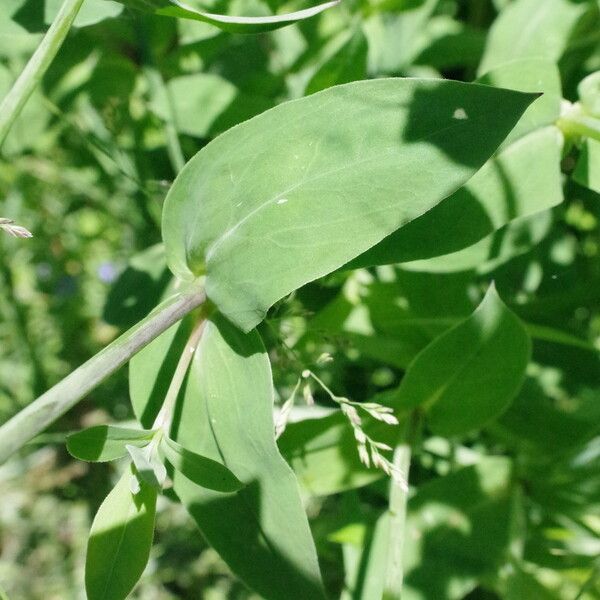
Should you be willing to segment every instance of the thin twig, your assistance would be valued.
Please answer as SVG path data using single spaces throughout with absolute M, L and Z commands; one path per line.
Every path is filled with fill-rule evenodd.
M 119 337 L 98 354 L 89 360 L 0 427 L 0 464 L 31 439 L 43 431 L 52 423 L 76 404 L 105 379 L 123 365 L 134 355 L 150 342 L 188 313 L 204 302 L 205 296 L 203 291 L 195 287 L 172 297 L 162 304 L 146 318 Z
M 179 393 L 204 329 L 205 321 L 201 320 L 196 325 L 192 331 L 179 360 L 172 378 L 162 406 L 153 424 L 153 429 L 162 429 L 165 435 L 169 435 L 174 410 Z

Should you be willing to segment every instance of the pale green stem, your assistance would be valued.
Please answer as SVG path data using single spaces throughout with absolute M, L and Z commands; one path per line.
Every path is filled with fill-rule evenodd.
M 580 103 L 571 104 L 565 101 L 561 115 L 556 124 L 566 137 L 581 136 L 587 137 L 595 140 L 600 141 L 600 119 L 586 113 Z
M 148 81 L 155 95 L 163 97 L 166 110 L 164 122 L 164 129 L 166 138 L 167 152 L 172 167 L 176 175 L 182 170 L 185 165 L 185 159 L 178 136 L 175 119 L 176 119 L 172 95 L 165 83 L 161 73 L 155 66 L 151 65 L 146 68 Z
M 406 535 L 406 520 L 409 488 L 408 486 L 411 457 L 413 446 L 419 425 L 419 417 L 418 413 L 413 413 L 409 419 L 404 441 L 395 448 L 394 457 L 394 466 L 402 474 L 402 478 L 391 478 L 389 500 L 389 536 L 385 584 L 383 600 L 397 600 L 401 599 L 404 572 L 403 563 L 404 546 Z
M 11 127 L 23 108 L 31 94 L 37 86 L 55 57 L 68 33 L 73 22 L 84 0 L 65 0 L 52 24 L 31 58 L 22 72 L 0 105 L 0 147 L 1 147 Z
M 125 333 L 12 418 L 0 428 L 0 464 L 71 408 L 106 378 L 113 373 L 150 342 L 192 310 L 204 302 L 205 293 L 197 287 L 180 293 L 167 300 L 147 317 Z
M 168 158 L 176 176 L 185 166 L 185 159 L 178 135 L 176 124 L 176 116 L 173 97 L 165 82 L 161 72 L 157 66 L 152 45 L 149 41 L 146 29 L 146 24 L 144 20 L 139 20 L 137 28 L 139 36 L 145 64 L 145 72 L 152 95 L 162 100 L 166 109 L 166 114 L 164 120 L 164 129 L 166 140 Z
M 200 340 L 204 327 L 205 322 L 202 320 L 197 323 L 192 332 L 178 362 L 162 406 L 151 428 L 156 430 L 161 429 L 165 435 L 169 436 L 173 414 L 178 396 L 197 346 Z

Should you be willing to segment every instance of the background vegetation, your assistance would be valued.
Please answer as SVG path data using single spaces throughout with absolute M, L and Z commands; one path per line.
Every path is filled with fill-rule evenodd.
M 161 247 L 160 218 L 163 199 L 181 164 L 222 131 L 281 102 L 354 80 L 390 76 L 442 77 L 468 81 L 512 61 L 540 60 L 526 87 L 546 86 L 545 73 L 559 72 L 563 98 L 577 102 L 579 82 L 600 68 L 600 9 L 596 1 L 552 0 L 350 0 L 311 19 L 274 32 L 247 36 L 224 33 L 206 24 L 146 15 L 108 0 L 86 0 L 72 32 L 5 143 L 0 168 L 0 215 L 13 218 L 35 234 L 28 241 L 0 235 L 0 422 L 5 421 L 155 307 L 169 280 Z M 304 287 L 276 305 L 260 328 L 272 362 L 279 403 L 289 398 L 303 370 L 309 367 L 338 394 L 361 402 L 397 387 L 409 363 L 431 340 L 472 313 L 492 279 L 505 303 L 522 319 L 533 340 L 533 355 L 522 390 L 503 414 L 470 434 L 442 437 L 424 429 L 412 462 L 407 598 L 600 599 L 600 227 L 600 163 L 596 141 L 569 136 L 560 160 L 560 204 L 545 193 L 539 205 L 449 257 L 339 272 Z M 64 450 L 64 432 L 95 424 L 132 419 L 125 368 L 103 384 L 17 459 L 0 467 L 0 584 L 11 600 L 81 599 L 86 540 L 94 513 L 116 479 L 114 467 L 77 462 Z M 387 480 L 354 464 L 348 476 L 347 456 L 357 451 L 350 431 L 326 392 L 314 382 L 303 390 L 317 402 L 306 407 L 299 397 L 279 446 L 299 477 L 328 592 L 334 597 L 374 599 L 369 590 L 370 572 L 382 559 L 376 545 L 379 517 L 387 505 Z M 132 597 L 145 599 L 202 598 L 209 600 L 254 598 L 204 542 L 183 508 L 162 497 L 149 567 Z M 59 7 L 55 0 L 4 0 L 0 16 L 0 97 L 20 72 Z M 262 13 L 283 8 L 276 0 L 215 1 L 211 12 Z M 520 173 L 508 186 L 554 177 L 533 167 L 536 150 L 524 155 Z

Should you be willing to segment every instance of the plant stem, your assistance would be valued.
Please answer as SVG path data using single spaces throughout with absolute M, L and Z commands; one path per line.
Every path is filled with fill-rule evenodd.
M 165 102 L 166 113 L 164 121 L 164 128 L 169 159 L 175 175 L 179 173 L 185 165 L 185 158 L 180 143 L 175 122 L 175 113 L 172 95 L 167 86 L 158 68 L 153 65 L 149 65 L 145 69 L 149 83 L 154 95 L 163 97 Z
M 600 119 L 592 116 L 586 113 L 580 103 L 571 104 L 565 101 L 561 115 L 556 124 L 566 137 L 583 136 L 600 141 Z
M 0 147 L 1 147 L 10 129 L 32 93 L 42 78 L 55 57 L 68 33 L 73 22 L 84 0 L 65 0 L 49 29 L 22 72 L 0 105 Z
M 394 465 L 404 476 L 402 481 L 392 478 L 390 486 L 389 507 L 389 536 L 387 560 L 386 576 L 383 600 L 399 600 L 401 596 L 403 583 L 403 561 L 404 543 L 406 536 L 406 520 L 408 497 L 408 483 L 412 449 L 420 424 L 420 415 L 414 410 L 408 421 L 404 441 L 396 447 L 394 454 Z
M 134 355 L 150 342 L 189 312 L 204 302 L 206 294 L 198 288 L 194 287 L 169 298 L 147 317 L 122 335 L 15 416 L 0 428 L 0 464 L 6 459 L 71 408 L 106 378 L 123 365 Z
M 137 21 L 137 30 L 144 61 L 144 70 L 152 95 L 163 100 L 166 111 L 164 126 L 168 157 L 175 175 L 179 173 L 185 165 L 185 159 L 176 128 L 176 118 L 173 98 L 157 65 L 152 45 L 148 40 L 146 20 L 142 18 Z
M 202 334 L 205 322 L 201 320 L 195 326 L 182 353 L 174 373 L 162 406 L 153 424 L 152 429 L 162 429 L 165 435 L 169 436 L 174 409 L 179 393 L 195 351 Z

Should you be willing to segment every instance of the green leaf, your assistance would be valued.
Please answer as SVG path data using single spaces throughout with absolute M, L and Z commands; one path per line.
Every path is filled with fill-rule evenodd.
M 500 414 L 506 409 L 517 393 L 523 381 L 531 351 L 529 338 L 519 319 L 505 306 L 492 286 L 477 309 L 470 317 L 435 340 L 420 353 L 410 365 L 396 394 L 388 398 L 389 404 L 401 410 L 421 406 L 426 412 L 429 427 L 434 433 L 445 436 L 460 435 L 480 427 Z
M 96 24 L 108 18 L 116 17 L 121 14 L 123 10 L 123 6 L 118 3 L 111 0 L 85 0 L 73 24 L 76 27 L 83 27 Z M 45 0 L 44 5 L 44 20 L 47 25 L 51 24 L 59 10 L 62 0 Z
M 369 72 L 385 74 L 394 74 L 404 71 L 422 49 L 423 32 L 432 13 L 438 5 L 439 0 L 424 0 L 426 1 L 409 3 L 403 7 L 407 9 L 399 12 L 377 12 L 363 23 L 369 46 Z M 388 0 L 382 0 L 381 7 L 384 11 Z M 395 0 L 389 0 L 393 7 Z
M 587 113 L 595 117 L 600 117 L 600 71 L 597 71 L 583 79 L 579 84 L 577 90 L 582 105 Z
M 201 487 L 221 492 L 236 492 L 244 486 L 230 470 L 221 463 L 188 450 L 169 438 L 162 438 L 161 449 L 169 463 L 178 471 L 191 481 Z
M 326 496 L 367 485 L 383 477 L 383 473 L 375 469 L 369 469 L 361 463 L 358 454 L 356 441 L 347 420 L 343 415 L 337 413 L 318 419 L 310 419 L 288 424 L 284 433 L 278 441 L 281 452 L 293 469 L 302 488 L 309 494 L 317 496 Z M 396 442 L 397 435 L 388 427 L 378 427 L 372 438 L 385 443 Z
M 234 494 L 203 489 L 182 474 L 174 472 L 174 490 L 199 526 L 204 536 L 240 578 L 260 595 L 270 599 L 300 600 L 323 597 L 317 557 L 295 476 L 277 449 L 274 437 L 272 380 L 268 358 L 258 333 L 243 334 L 221 316 L 217 315 L 207 322 L 194 356 L 173 425 L 172 437 L 186 449 L 224 464 L 245 486 Z M 173 327 L 137 355 L 131 364 L 131 394 L 135 413 L 144 420 L 153 420 L 157 407 L 154 394 L 172 374 L 189 334 L 190 323 L 185 321 L 178 327 Z
M 420 46 L 421 50 L 414 59 L 414 64 L 432 67 L 440 71 L 463 67 L 476 68 L 480 61 L 485 45 L 486 36 L 483 30 L 455 19 L 447 15 L 438 15 L 430 19 L 426 26 Z
M 495 574 L 505 558 L 510 542 L 514 498 L 511 494 L 511 462 L 503 457 L 483 457 L 476 465 L 467 467 L 419 486 L 409 500 L 403 558 L 404 578 L 402 599 L 460 600 L 480 583 L 485 576 Z M 390 513 L 386 510 L 374 524 L 366 522 L 365 540 L 359 547 L 346 543 L 344 553 L 347 581 L 350 593 L 341 597 L 345 599 L 369 600 L 388 597 L 384 592 L 385 572 L 389 546 Z M 364 515 L 366 510 L 362 506 L 359 514 Z
M 546 60 L 532 59 L 515 61 L 491 71 L 480 79 L 482 83 L 528 92 L 543 92 L 543 96 L 539 98 L 528 108 L 502 145 L 501 150 L 483 166 L 465 186 L 423 215 L 391 235 L 349 264 L 347 268 L 416 261 L 445 256 L 441 260 L 414 264 L 409 268 L 442 271 L 454 271 L 476 268 L 497 254 L 498 240 L 490 235 L 511 221 L 555 206 L 563 200 L 560 166 L 562 136 L 553 124 L 560 115 L 561 89 L 560 76 L 556 65 Z M 511 257 L 515 254 L 502 231 L 503 255 Z M 472 246 L 487 237 L 485 241 L 459 255 L 444 256 Z M 517 226 L 519 240 L 525 239 L 521 234 L 522 228 Z
M 553 207 L 563 201 L 560 167 L 561 149 L 561 137 L 555 127 L 548 127 L 529 134 L 506 148 L 491 160 L 462 188 L 428 212 L 397 231 L 347 265 L 348 269 L 366 266 L 420 261 L 453 253 L 473 245 L 512 221 Z M 483 245 L 473 260 L 443 259 L 444 264 L 448 264 L 448 270 L 460 270 L 477 266 L 490 256 Z M 416 264 L 410 268 L 429 270 L 437 261 L 433 261 L 426 265 Z
M 335 270 L 394 231 L 423 214 L 461 186 L 487 160 L 535 96 L 478 85 L 439 80 L 385 79 L 339 85 L 302 99 L 282 104 L 226 132 L 201 150 L 183 169 L 168 194 L 163 213 L 163 233 L 170 269 L 185 281 L 206 274 L 206 293 L 224 315 L 246 332 L 259 323 L 273 303 L 302 285 Z
M 149 443 L 153 435 L 153 431 L 129 429 L 107 425 L 101 425 L 92 427 L 67 436 L 67 448 L 70 454 L 76 458 L 85 461 L 100 462 L 111 461 L 127 455 L 126 445 L 142 447 Z
M 523 453 L 537 455 L 546 458 L 562 454 L 592 438 L 597 433 L 600 414 L 600 409 L 592 397 L 586 402 L 580 402 L 566 408 L 559 405 L 546 393 L 540 383 L 528 377 L 515 400 L 504 414 L 495 422 L 490 427 L 503 441 Z
M 175 125 L 177 130 L 188 135 L 204 138 L 220 132 L 269 108 L 273 103 L 261 96 L 251 96 L 240 92 L 229 80 L 211 73 L 198 73 L 168 80 L 165 93 L 152 99 L 151 107 L 157 115 L 166 120 L 169 114 L 169 103 L 173 104 Z M 197 107 L 203 107 L 200 112 Z
M 542 128 L 555 124 L 561 113 L 562 93 L 562 87 L 560 73 L 556 64 L 552 61 L 540 58 L 528 58 L 517 60 L 498 66 L 482 75 L 477 81 L 485 84 L 525 92 L 541 92 L 542 96 L 530 105 L 502 145 L 504 147 L 527 134 Z
M 406 574 L 403 598 L 434 598 L 438 600 L 460 600 L 487 576 L 495 574 L 506 559 L 510 543 L 515 499 L 511 489 L 511 463 L 506 457 L 483 457 L 476 465 L 463 468 L 444 477 L 438 478 L 419 487 L 416 494 L 409 500 L 406 536 L 410 543 L 405 543 L 404 566 Z
M 591 2 L 573 2 L 569 0 L 515 0 L 504 9 L 491 27 L 485 52 L 478 72 L 483 73 L 502 64 L 525 58 L 542 58 L 554 61 L 559 59 L 567 47 L 574 29 L 582 17 L 591 7 Z
M 357 28 L 347 40 L 334 54 L 321 64 L 308 83 L 305 92 L 305 96 L 335 85 L 362 79 L 366 76 L 368 44 L 362 29 Z
M 148 314 L 159 302 L 171 277 L 166 265 L 163 244 L 157 244 L 133 256 L 127 267 L 113 284 L 107 297 L 102 316 L 107 323 L 120 327 L 131 327 Z
M 140 492 L 134 496 L 130 490 L 130 479 L 135 476 L 133 467 L 129 465 L 115 487 L 109 494 L 100 507 L 94 519 L 87 548 L 85 582 L 88 600 L 124 600 L 134 587 L 146 566 L 152 544 L 157 496 L 156 491 L 142 482 Z
M 314 16 L 327 9 L 337 5 L 340 0 L 333 0 L 310 8 L 287 14 L 259 16 L 236 16 L 211 13 L 199 10 L 178 0 L 118 0 L 123 4 L 130 7 L 154 14 L 204 22 L 215 26 L 222 30 L 234 33 L 256 33 L 274 30 Z
M 499 230 L 468 247 L 450 254 L 429 259 L 403 263 L 403 268 L 419 272 L 440 273 L 453 273 L 470 270 L 475 270 L 479 273 L 486 274 L 491 272 L 511 260 L 534 249 L 550 233 L 553 223 L 552 212 L 548 210 L 512 221 Z
M 578 159 L 573 175 L 573 179 L 579 184 L 595 192 L 600 194 L 600 142 L 592 139 L 586 139 L 583 143 L 581 153 Z

